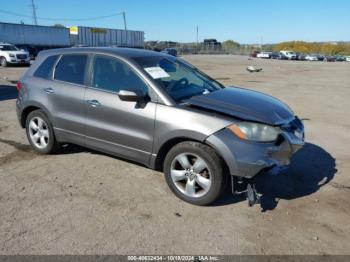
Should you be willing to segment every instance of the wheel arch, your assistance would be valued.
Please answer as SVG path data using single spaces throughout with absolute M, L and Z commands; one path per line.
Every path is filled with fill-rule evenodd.
M 153 159 L 151 159 L 151 167 L 156 170 L 161 171 L 163 171 L 163 164 L 166 156 L 171 149 L 178 144 L 184 142 L 197 142 L 202 144 L 208 146 L 214 150 L 215 150 L 216 154 L 221 158 L 224 165 L 224 168 L 228 170 L 228 166 L 225 160 L 219 151 L 209 143 L 206 142 L 206 139 L 200 139 L 192 137 L 184 136 L 179 136 L 181 137 L 176 137 L 169 140 L 162 144 L 156 155 L 153 155 Z
M 163 169 L 163 163 L 168 152 L 176 145 L 182 142 L 190 141 L 195 142 L 203 143 L 203 141 L 196 139 L 192 137 L 180 136 L 181 137 L 176 137 L 168 140 L 161 145 L 156 155 L 153 155 L 153 160 L 151 160 L 151 166 L 156 170 L 162 171 Z
M 23 129 L 24 128 L 25 128 L 27 118 L 30 113 L 36 110 L 42 110 L 46 115 L 46 116 L 50 118 L 50 122 L 51 120 L 51 119 L 50 115 L 44 106 L 38 103 L 32 103 L 27 105 L 26 105 L 22 111 L 20 117 L 20 123 Z

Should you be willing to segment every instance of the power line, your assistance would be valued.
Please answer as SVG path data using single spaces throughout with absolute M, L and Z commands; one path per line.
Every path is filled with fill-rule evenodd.
M 40 17 L 36 17 L 36 18 L 41 20 L 56 21 L 82 21 L 95 20 L 104 19 L 121 15 L 123 15 L 124 12 L 119 12 L 121 13 L 116 13 L 104 16 L 93 17 L 87 18 L 56 18 Z M 14 12 L 6 10 L 0 9 L 0 12 L 15 16 L 25 18 L 34 18 L 31 16 Z

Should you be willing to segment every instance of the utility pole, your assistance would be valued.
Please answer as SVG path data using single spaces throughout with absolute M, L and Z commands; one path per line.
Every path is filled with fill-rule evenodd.
M 198 49 L 199 39 L 199 28 L 197 25 L 196 30 L 196 48 L 197 50 L 196 50 L 198 54 Z
M 36 12 L 36 8 L 37 8 L 34 2 L 34 0 L 31 0 L 32 13 L 34 25 L 38 25 Z
M 127 28 L 126 17 L 126 13 L 124 10 L 123 12 L 124 26 L 126 32 Z

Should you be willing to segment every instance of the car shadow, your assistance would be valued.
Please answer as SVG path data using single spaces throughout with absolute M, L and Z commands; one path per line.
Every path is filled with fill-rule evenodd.
M 17 92 L 16 86 L 6 85 L 0 85 L 0 101 L 10 100 L 12 99 L 16 99 L 18 95 L 18 90 Z
M 288 170 L 278 175 L 272 175 L 265 173 L 260 175 L 255 178 L 255 184 L 257 192 L 261 195 L 260 200 L 260 204 L 263 212 L 268 210 L 272 210 L 276 208 L 280 199 L 291 200 L 310 195 L 318 191 L 323 186 L 332 180 L 337 172 L 336 165 L 336 159 L 329 153 L 322 148 L 316 145 L 310 143 L 306 143 L 303 148 L 298 151 L 293 157 Z M 214 205 L 224 205 L 233 204 L 245 200 L 245 194 L 241 194 L 234 197 L 228 192 L 225 193 Z
M 254 179 L 256 189 L 260 195 L 260 204 L 262 212 L 275 209 L 280 199 L 291 200 L 310 195 L 318 191 L 323 186 L 330 182 L 334 177 L 337 172 L 336 165 L 336 159 L 329 153 L 322 148 L 316 145 L 310 143 L 306 143 L 303 148 L 298 151 L 293 157 L 290 164 L 289 169 L 282 173 L 277 175 L 273 175 L 265 173 L 259 175 Z M 108 154 L 85 148 L 77 145 L 67 144 L 59 149 L 57 153 L 62 155 L 67 154 L 73 154 L 85 152 L 92 154 L 103 155 L 143 167 L 143 165 L 132 161 Z M 245 193 L 241 193 L 234 196 L 232 194 L 230 183 L 228 180 L 228 185 L 222 196 L 210 206 L 212 207 L 229 205 L 241 202 L 246 201 L 246 197 Z

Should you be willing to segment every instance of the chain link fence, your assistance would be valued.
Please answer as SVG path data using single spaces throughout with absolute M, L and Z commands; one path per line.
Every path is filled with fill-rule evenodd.
M 145 46 L 147 50 L 148 49 L 156 51 L 161 51 L 167 48 L 173 48 L 177 50 L 178 55 L 201 54 L 223 54 L 246 55 L 250 55 L 253 51 L 262 49 L 256 45 L 240 45 L 238 44 L 234 46 L 229 46 L 224 43 L 217 42 L 215 39 L 208 39 L 203 42 L 199 43 L 180 43 L 168 41 L 148 41 Z

